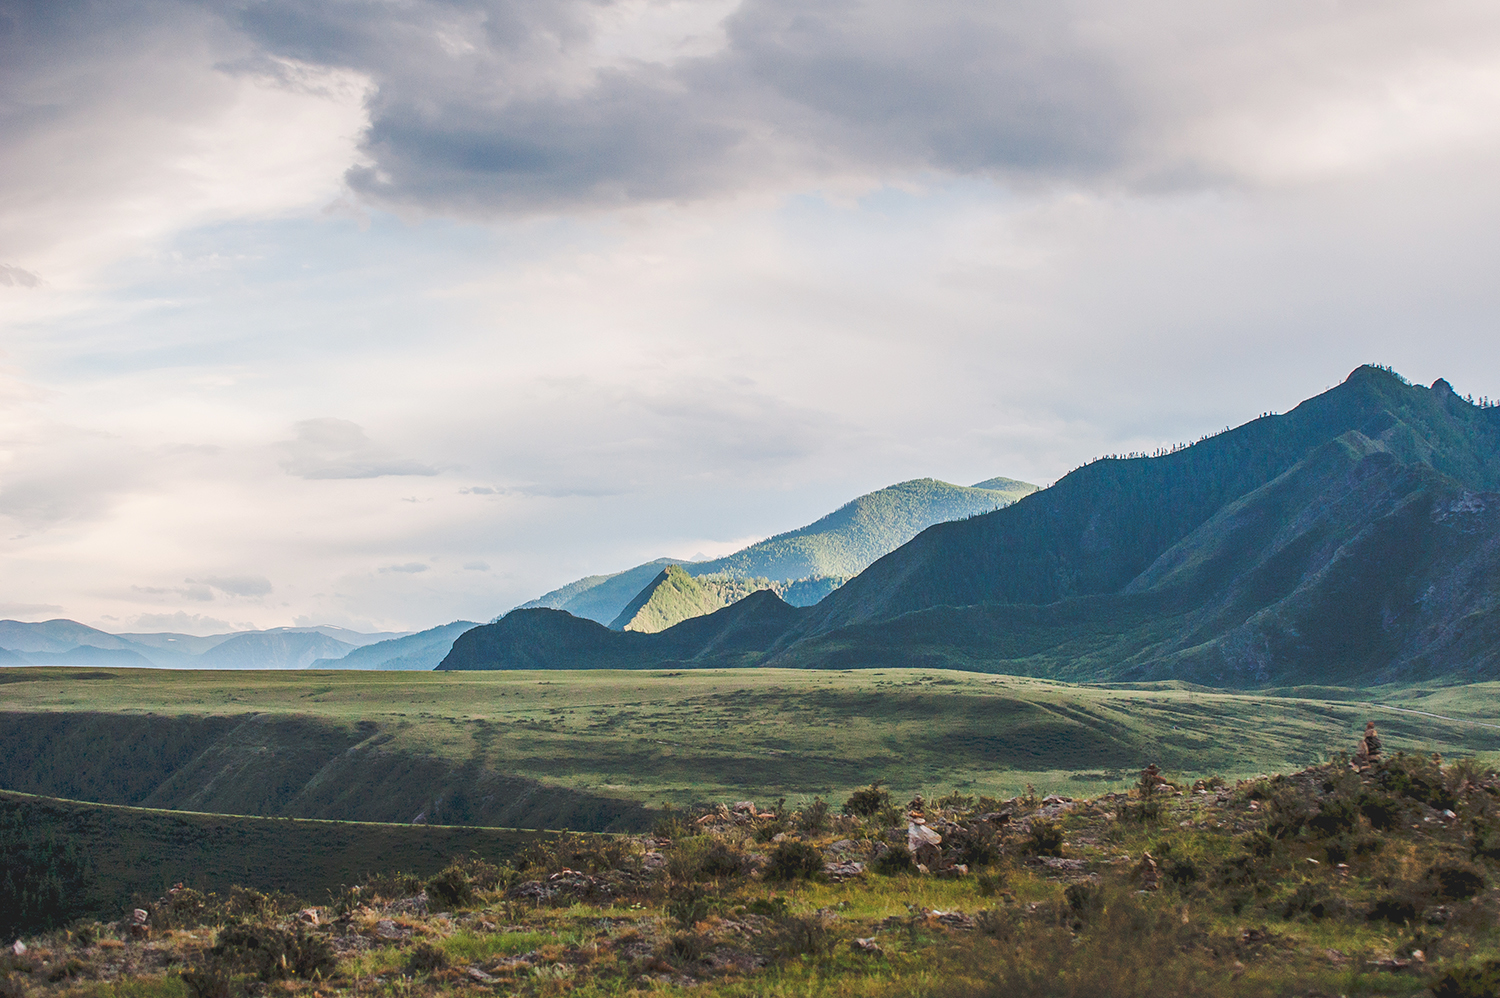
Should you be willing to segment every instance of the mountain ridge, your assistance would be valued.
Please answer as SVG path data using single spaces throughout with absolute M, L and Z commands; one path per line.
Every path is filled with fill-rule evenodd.
M 802 582 L 801 587 L 781 586 L 796 605 L 810 605 L 867 566 L 873 559 L 900 546 L 928 525 L 1001 508 L 1038 489 L 1036 485 L 998 476 L 966 488 L 930 478 L 905 481 L 859 496 L 811 523 L 759 541 L 721 558 L 695 562 L 662 557 L 615 574 L 583 577 L 514 609 L 558 608 L 609 625 L 646 588 L 654 584 L 661 570 L 674 563 L 694 579 L 708 575 L 765 579 L 777 583 Z
M 1384 369 L 1362 366 L 1340 385 L 1282 415 L 1263 417 L 1163 456 L 1100 459 L 1002 510 L 930 527 L 812 607 L 783 613 L 784 630 L 743 658 L 760 665 L 823 668 L 908 665 L 1013 672 L 1079 680 L 1178 679 L 1223 686 L 1335 682 L 1356 686 L 1395 676 L 1487 675 L 1500 668 L 1493 639 L 1500 633 L 1500 543 L 1500 410 L 1465 403 L 1442 379 L 1423 389 Z M 670 628 L 605 658 L 683 664 L 704 660 L 703 643 L 686 643 Z M 529 627 L 530 661 L 545 660 L 545 627 Z M 456 645 L 450 659 L 470 668 L 483 666 Z M 505 668 L 503 641 L 491 664 Z M 733 619 L 712 614 L 702 628 Z M 1441 595 L 1423 597 L 1418 581 Z

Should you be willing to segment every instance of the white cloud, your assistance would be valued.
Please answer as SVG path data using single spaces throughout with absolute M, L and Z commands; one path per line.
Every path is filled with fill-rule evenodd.
M 392 457 L 372 445 L 360 426 L 346 420 L 324 417 L 297 422 L 295 440 L 281 446 L 288 456 L 280 464 L 287 473 L 305 479 L 358 479 L 388 476 L 430 476 L 438 474 L 437 469 L 413 460 Z

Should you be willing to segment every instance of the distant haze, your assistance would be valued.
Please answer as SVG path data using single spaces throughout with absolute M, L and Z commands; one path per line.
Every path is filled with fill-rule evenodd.
M 214 633 L 315 623 L 396 633 L 491 616 L 577 579 L 692 551 L 717 556 L 812 521 L 854 497 L 911 478 L 971 483 L 996 474 L 1045 485 L 1099 454 L 1155 450 L 1292 406 L 1376 361 L 1423 385 L 1445 376 L 1460 395 L 1500 396 L 1500 184 L 1500 7 L 1461 0 L 1414 4 L 984 2 L 826 4 L 777 0 L 412 0 L 398 4 L 196 0 L 83 4 L 11 0 L 0 15 L 0 619 L 72 619 L 113 632 Z

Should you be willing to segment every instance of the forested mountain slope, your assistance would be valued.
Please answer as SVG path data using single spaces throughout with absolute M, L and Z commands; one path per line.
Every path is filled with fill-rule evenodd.
M 779 585 L 791 603 L 808 606 L 882 555 L 895 549 L 932 524 L 993 511 L 1037 490 L 1035 485 L 1006 478 L 993 478 L 967 488 L 928 478 L 899 483 L 861 496 L 811 524 L 750 545 L 723 558 L 689 563 L 662 558 L 619 573 L 582 578 L 516 609 L 553 608 L 609 625 L 669 564 L 677 564 L 691 577 L 718 575 L 734 578 L 761 578 L 778 583 L 812 580 L 799 586 Z
M 763 665 L 826 668 L 928 666 L 1046 675 L 1077 680 L 1175 678 L 1226 686 L 1336 682 L 1355 686 L 1400 679 L 1489 678 L 1500 670 L 1500 409 L 1474 406 L 1439 380 L 1431 389 L 1410 385 L 1389 371 L 1366 366 L 1339 386 L 1281 416 L 1268 416 L 1161 457 L 1097 460 L 1051 487 L 992 514 L 933 526 L 809 609 L 779 614 L 787 628 L 750 658 Z M 708 661 L 669 629 L 633 645 L 627 658 L 643 664 Z M 528 660 L 538 662 L 546 624 L 536 620 Z M 489 667 L 512 667 L 506 654 L 496 654 Z

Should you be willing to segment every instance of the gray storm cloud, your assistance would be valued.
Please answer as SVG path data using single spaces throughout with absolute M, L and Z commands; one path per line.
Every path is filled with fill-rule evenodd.
M 1102 0 L 904 3 L 887 0 L 753 0 L 696 7 L 723 12 L 709 22 L 679 6 L 564 0 L 375 0 L 68 4 L 8 3 L 9 35 L 43 49 L 93 23 L 119 22 L 133 9 L 168 31 L 173 5 L 219 19 L 226 27 L 225 70 L 270 73 L 287 61 L 356 72 L 371 81 L 362 163 L 349 165 L 346 182 L 369 200 L 433 212 L 475 216 L 699 198 L 789 181 L 948 174 L 1156 189 L 1272 180 L 1408 149 L 1476 116 L 1453 104 L 1493 98 L 1481 70 L 1495 58 L 1500 30 L 1484 4 L 1454 0 L 1414 8 L 1380 0 L 1353 8 L 1290 2 L 1199 4 L 1173 0 L 1141 8 Z

